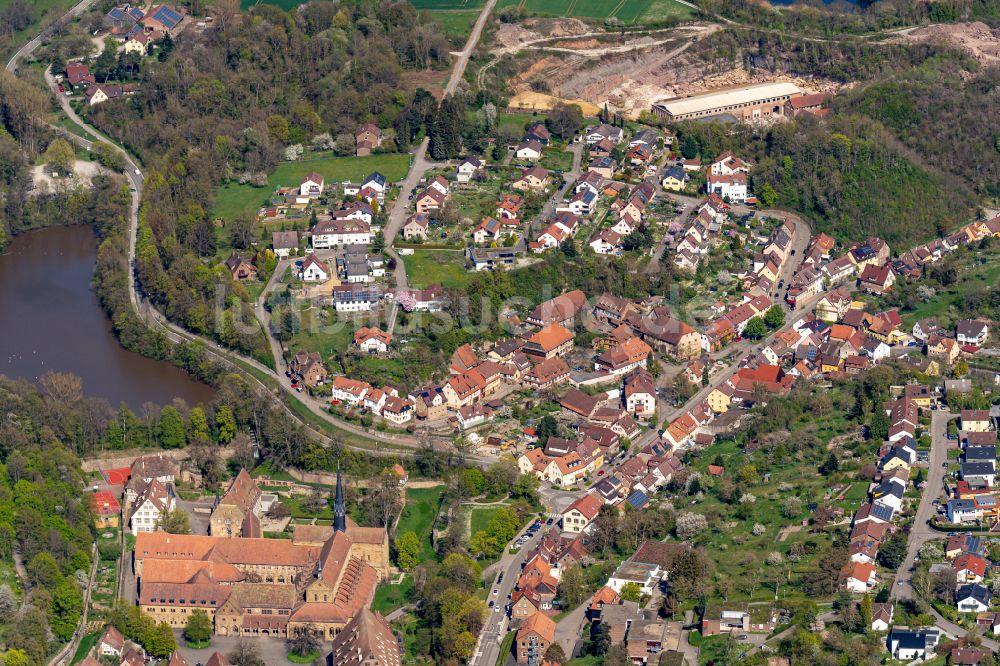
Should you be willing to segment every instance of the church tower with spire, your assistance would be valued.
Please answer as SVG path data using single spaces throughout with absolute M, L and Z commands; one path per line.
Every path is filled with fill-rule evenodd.
M 334 510 L 334 531 L 346 532 L 346 511 L 339 463 L 338 462 L 335 501 Z

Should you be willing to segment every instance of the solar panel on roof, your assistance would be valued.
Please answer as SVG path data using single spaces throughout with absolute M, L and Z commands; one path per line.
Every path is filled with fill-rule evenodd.
M 180 14 L 168 7 L 163 6 L 158 8 L 154 13 L 152 18 L 164 24 L 168 29 L 172 29 L 174 27 L 181 21 L 182 17 Z
M 125 15 L 121 8 L 115 7 L 108 14 L 109 17 L 116 20 L 121 18 Z

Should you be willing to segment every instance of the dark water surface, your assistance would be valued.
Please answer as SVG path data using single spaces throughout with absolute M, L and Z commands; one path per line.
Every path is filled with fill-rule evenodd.
M 213 388 L 194 379 L 168 362 L 152 360 L 125 350 L 119 344 L 90 284 L 96 260 L 97 238 L 89 226 L 49 228 L 20 235 L 12 240 L 6 253 L 0 256 L 0 374 L 37 381 L 47 371 L 71 372 L 81 377 L 85 396 L 105 398 L 115 406 L 123 401 L 136 410 L 146 401 L 164 404 L 179 396 L 191 404 L 209 401 L 213 396 Z

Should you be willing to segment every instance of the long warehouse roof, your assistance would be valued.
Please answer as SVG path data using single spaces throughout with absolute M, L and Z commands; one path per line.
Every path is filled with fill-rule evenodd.
M 730 90 L 706 93 L 682 98 L 677 98 L 657 103 L 673 115 L 688 114 L 755 102 L 762 99 L 801 94 L 802 90 L 795 84 L 784 82 L 753 85 Z

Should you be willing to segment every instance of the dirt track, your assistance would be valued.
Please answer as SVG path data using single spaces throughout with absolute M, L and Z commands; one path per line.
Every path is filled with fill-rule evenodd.
M 943 25 L 937 25 L 914 29 L 898 39 L 902 41 L 920 41 L 943 40 L 964 51 L 985 65 L 994 65 L 1000 63 L 1000 29 L 992 29 L 984 23 L 979 22 Z

